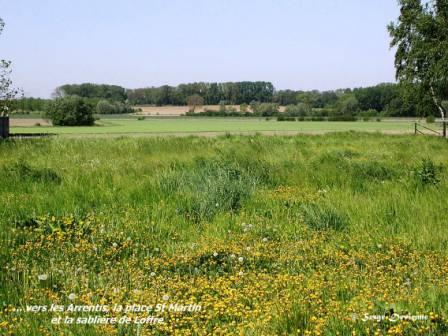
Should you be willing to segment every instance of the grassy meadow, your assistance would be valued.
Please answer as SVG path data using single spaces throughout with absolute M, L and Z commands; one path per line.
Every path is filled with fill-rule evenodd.
M 279 136 L 163 137 L 142 138 L 80 139 L 53 138 L 0 141 L 0 334 L 11 335 L 410 335 L 448 335 L 448 233 L 447 226 L 448 204 L 448 148 L 446 140 L 434 137 L 343 132 L 320 135 Z M 30 305 L 149 305 L 158 303 L 201 305 L 201 311 L 128 312 L 74 312 L 26 311 Z M 56 316 L 87 317 L 93 315 L 112 317 L 128 316 L 136 321 L 148 315 L 163 317 L 165 323 L 95 324 L 50 323 Z M 147 129 L 174 131 L 178 122 L 189 125 L 190 121 L 152 121 L 128 121 Z M 427 320 L 394 320 L 394 316 L 427 315 Z M 305 127 L 306 123 L 275 123 L 283 127 Z M 243 121 L 226 121 L 214 126 L 226 131 L 225 123 L 247 123 Z M 274 122 L 256 121 L 253 130 Z M 355 124 L 385 127 L 386 123 L 361 123 Z
M 43 126 L 32 126 L 28 120 L 12 120 L 11 133 L 47 133 L 72 136 L 81 135 L 100 135 L 104 136 L 126 134 L 154 134 L 169 133 L 173 134 L 186 133 L 196 134 L 207 133 L 223 133 L 230 132 L 234 133 L 261 132 L 288 132 L 311 133 L 320 133 L 340 131 L 358 131 L 404 133 L 412 133 L 415 125 L 409 120 L 396 120 L 377 122 L 373 121 L 369 122 L 315 122 L 311 121 L 297 122 L 279 122 L 275 120 L 266 120 L 262 118 L 195 118 L 191 117 L 163 118 L 157 118 L 149 117 L 143 120 L 124 118 L 101 118 L 94 127 L 87 126 L 83 127 L 59 127 L 45 126 L 42 121 L 36 120 Z M 24 121 L 28 125 L 23 127 Z

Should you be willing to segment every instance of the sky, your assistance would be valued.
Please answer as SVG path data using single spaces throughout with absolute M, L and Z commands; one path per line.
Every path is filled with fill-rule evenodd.
M 0 16 L 7 24 L 0 38 L 0 58 L 13 61 L 13 80 L 15 85 L 23 89 L 26 96 L 49 98 L 56 87 L 64 84 L 85 82 L 115 84 L 130 88 L 178 84 L 198 81 L 213 82 L 270 80 L 277 89 L 320 90 L 366 86 L 395 81 L 394 51 L 389 48 L 390 40 L 386 26 L 400 14 L 395 0 L 130 0 L 0 0 Z

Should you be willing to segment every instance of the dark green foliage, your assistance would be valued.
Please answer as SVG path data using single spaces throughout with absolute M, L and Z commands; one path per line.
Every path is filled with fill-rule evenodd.
M 432 115 L 430 115 L 426 117 L 426 122 L 429 123 L 434 123 L 435 121 L 435 117 Z
M 127 97 L 126 90 L 122 87 L 114 85 L 99 84 L 87 83 L 81 84 L 67 84 L 59 87 L 55 90 L 55 94 L 57 97 L 75 95 L 85 98 L 92 98 L 105 99 L 115 101 L 120 101 L 124 102 Z
M 96 113 L 101 114 L 121 114 L 132 113 L 133 111 L 132 107 L 125 103 L 114 101 L 116 102 L 112 101 L 105 100 L 103 99 L 98 102 L 96 106 Z
M 248 104 L 253 101 L 266 102 L 271 102 L 274 94 L 274 88 L 271 82 L 247 82 L 206 83 L 202 82 L 196 83 L 181 84 L 177 87 L 167 86 L 144 88 L 136 89 L 127 91 L 127 97 L 133 104 L 170 105 L 183 105 L 187 104 L 187 97 L 195 95 L 200 95 L 204 100 L 204 104 L 209 105 L 216 105 L 222 102 L 226 104 Z
M 391 23 L 388 27 L 392 39 L 391 46 L 396 48 L 395 63 L 397 79 L 407 87 L 419 92 L 432 100 L 431 106 L 435 107 L 443 119 L 447 111 L 442 102 L 448 98 L 447 88 L 448 84 L 448 13 L 446 9 L 448 5 L 446 0 L 427 1 L 417 0 L 399 0 L 400 14 L 397 23 Z
M 278 114 L 279 112 L 279 105 L 274 103 L 264 103 L 252 102 L 251 104 L 251 108 L 254 114 L 258 116 L 267 117 L 274 116 Z
M 277 117 L 277 121 L 296 121 L 296 118 L 292 117 L 284 116 L 282 115 Z
M 250 103 L 253 112 L 254 106 L 262 103 L 277 104 L 281 106 L 287 106 L 285 113 L 289 116 L 319 121 L 323 117 L 330 117 L 334 121 L 351 121 L 363 111 L 375 110 L 391 116 L 423 116 L 429 114 L 435 115 L 438 111 L 431 97 L 427 92 L 420 90 L 414 85 L 400 85 L 389 83 L 381 84 L 371 87 L 351 89 L 342 89 L 331 91 L 305 91 L 283 90 L 276 91 L 271 82 L 259 82 L 195 83 L 181 84 L 176 87 L 165 85 L 159 87 L 141 88 L 129 90 L 114 85 L 99 85 L 87 83 L 78 85 L 65 85 L 56 89 L 56 96 L 77 95 L 85 98 L 87 102 L 95 108 L 100 101 L 107 100 L 109 106 L 103 106 L 107 113 L 101 109 L 96 113 L 107 114 L 118 113 L 130 113 L 128 103 L 132 105 L 187 105 L 187 98 L 199 95 L 203 100 L 204 105 L 220 105 L 224 107 L 218 111 L 210 110 L 198 113 L 187 113 L 188 116 L 217 116 L 228 117 L 251 116 L 255 115 L 247 108 Z M 15 109 L 22 111 L 35 111 L 43 109 L 45 101 L 33 98 L 27 98 L 15 103 Z M 276 116 L 275 107 L 274 112 L 265 110 L 255 114 L 266 116 Z M 234 111 L 225 105 L 239 105 L 243 105 L 240 112 Z M 121 107 L 117 109 L 117 102 L 121 103 Z M 366 117 L 362 115 L 365 120 L 373 116 Z M 128 110 L 123 112 L 123 106 Z
M 47 104 L 51 101 L 47 99 L 35 98 L 29 97 L 31 98 L 24 98 L 18 99 L 12 102 L 11 107 L 13 112 L 22 113 L 37 112 L 41 112 L 45 110 L 47 105 Z
M 284 113 L 286 115 L 290 117 L 304 117 L 310 115 L 312 111 L 309 106 L 304 104 L 305 103 L 301 103 L 299 104 L 286 106 Z
M 47 110 L 45 114 L 47 118 L 52 120 L 53 125 L 62 126 L 90 126 L 94 124 L 93 110 L 91 105 L 89 104 L 82 98 L 77 96 L 66 96 L 68 97 L 58 98 L 48 104 Z
M 437 185 L 440 181 L 439 175 L 441 168 L 436 165 L 431 159 L 423 159 L 421 163 L 417 166 L 414 172 L 414 175 L 418 182 L 424 185 Z

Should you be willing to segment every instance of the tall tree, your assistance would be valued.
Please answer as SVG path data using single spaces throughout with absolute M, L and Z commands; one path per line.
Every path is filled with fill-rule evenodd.
M 392 38 L 391 46 L 397 48 L 395 59 L 396 76 L 399 81 L 405 84 L 428 93 L 439 111 L 443 120 L 446 115 L 446 108 L 443 101 L 448 98 L 448 0 L 434 0 L 424 4 L 419 0 L 398 0 L 401 8 L 401 13 L 396 23 L 392 23 L 387 27 Z
M 0 62 L 0 116 L 7 116 L 9 109 L 12 98 L 13 99 L 19 94 L 19 90 L 12 87 L 12 80 L 10 79 L 11 69 L 11 62 L 6 60 L 1 59 Z M 2 33 L 4 26 L 4 22 L 0 17 L 0 34 Z

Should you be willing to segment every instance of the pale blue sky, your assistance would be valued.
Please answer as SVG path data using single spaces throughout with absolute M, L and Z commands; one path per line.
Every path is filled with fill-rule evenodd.
M 23 88 L 27 96 L 49 97 L 55 87 L 62 84 L 87 82 L 116 84 L 129 88 L 200 81 L 219 81 L 264 80 L 273 82 L 277 89 L 331 89 L 364 86 L 394 81 L 393 51 L 389 49 L 389 37 L 385 26 L 399 15 L 396 0 L 154 0 L 32 0 L 0 0 L 0 15 L 8 24 L 0 39 L 0 58 L 13 60 L 15 84 Z

